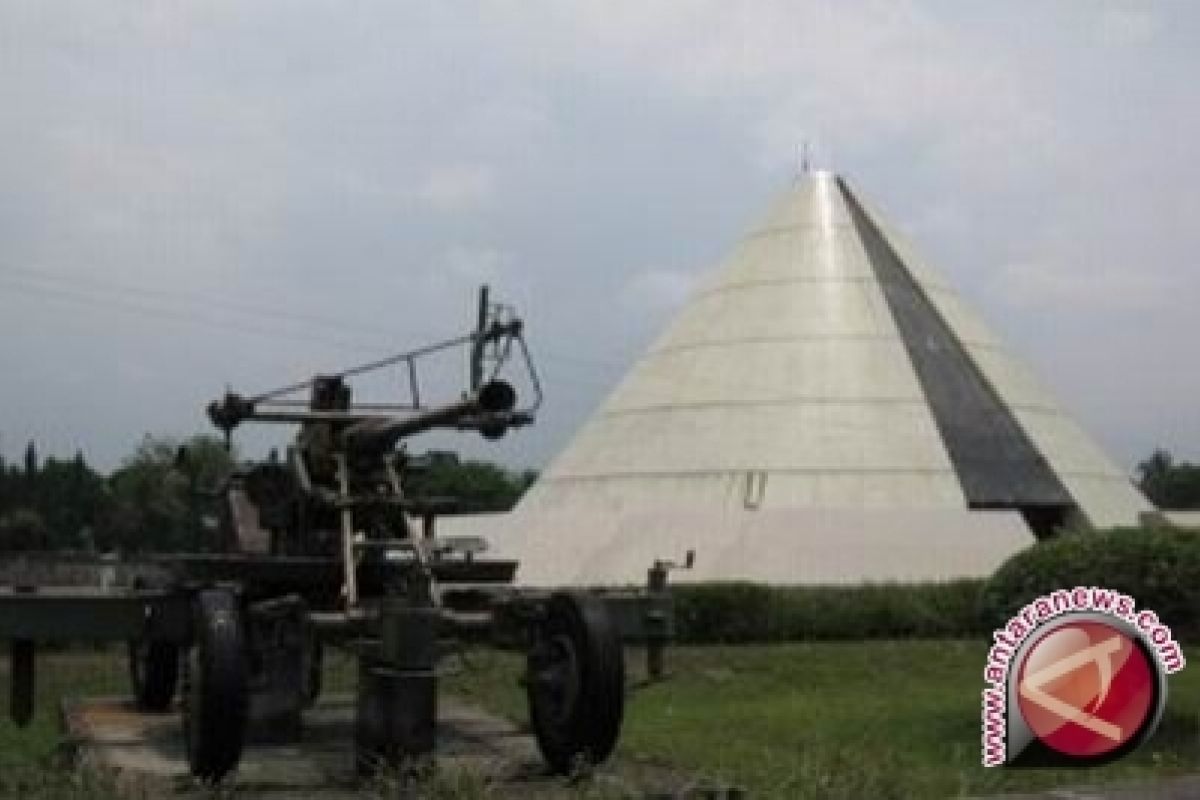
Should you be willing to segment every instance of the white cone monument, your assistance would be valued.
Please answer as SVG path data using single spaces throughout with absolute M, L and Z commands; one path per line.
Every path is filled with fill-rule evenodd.
M 697 566 L 684 580 L 749 579 L 781 584 L 935 579 L 984 574 L 1035 537 L 1065 523 L 1098 526 L 1133 524 L 1151 508 L 1122 472 L 914 250 L 835 174 L 816 171 L 801 177 L 703 285 L 523 499 L 494 540 L 497 552 L 521 559 L 520 581 L 541 585 L 639 583 L 654 558 L 680 559 L 691 548 Z

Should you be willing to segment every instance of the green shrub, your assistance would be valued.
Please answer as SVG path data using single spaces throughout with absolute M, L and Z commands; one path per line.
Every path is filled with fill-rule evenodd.
M 1171 529 L 1115 529 L 1108 531 L 1069 534 L 1041 542 L 1015 555 L 998 570 L 984 588 L 981 599 L 981 617 L 989 629 L 999 628 L 1031 600 L 1057 589 L 1068 589 L 1078 586 L 1108 588 L 1130 595 L 1140 607 L 1154 610 L 1162 621 L 1170 626 L 1176 638 L 1193 639 L 1200 633 L 1200 535 Z
M 928 638 L 973 636 L 983 632 L 978 613 L 978 599 L 983 581 L 966 579 L 940 583 L 777 587 L 741 582 L 675 585 L 677 641 L 696 644 L 923 637 Z
M 1200 638 L 1200 535 L 1167 529 L 1120 529 L 1068 534 L 1039 543 L 1013 556 L 989 580 L 965 579 L 937 583 L 778 587 L 744 582 L 678 584 L 673 588 L 676 610 L 677 642 L 701 644 L 889 638 L 939 638 L 988 636 L 1033 599 L 1054 590 L 1079 586 L 1101 586 L 1131 595 L 1141 608 L 1153 609 L 1179 639 Z
M 772 589 L 766 586 L 745 582 L 676 585 L 673 589 L 675 608 L 676 637 L 678 641 L 692 643 L 728 643 L 773 640 L 768 633 L 772 628 L 775 612 Z

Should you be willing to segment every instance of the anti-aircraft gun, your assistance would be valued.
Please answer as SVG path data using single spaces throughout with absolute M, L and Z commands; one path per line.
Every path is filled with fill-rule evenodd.
M 440 508 L 407 493 L 405 479 L 414 460 L 396 446 L 407 438 L 435 429 L 474 430 L 489 439 L 499 439 L 510 429 L 533 423 L 542 393 L 523 335 L 523 322 L 504 306 L 490 307 L 486 287 L 481 291 L 479 321 L 472 334 L 248 397 L 230 391 L 207 407 L 208 419 L 228 437 L 238 426 L 249 422 L 299 425 L 285 465 L 266 462 L 236 473 L 228 489 L 229 509 L 223 509 L 222 541 L 228 550 L 302 556 L 330 555 L 334 546 L 340 548 L 344 573 L 343 589 L 350 607 L 357 603 L 356 570 L 348 567 L 365 559 L 355 548 L 379 549 L 388 542 L 414 552 L 410 543 L 418 540 L 409 519 L 430 520 Z M 438 406 L 423 405 L 417 365 L 422 359 L 460 347 L 470 348 L 468 386 L 459 399 Z M 351 380 L 398 367 L 408 385 L 408 400 L 402 403 L 355 403 Z M 514 353 L 519 353 L 534 399 L 517 410 L 517 392 L 502 376 Z M 446 545 L 462 546 L 462 540 L 450 540 Z
M 624 642 L 643 641 L 658 667 L 671 624 L 664 565 L 650 570 L 650 591 L 597 593 L 524 589 L 513 586 L 516 561 L 486 558 L 483 538 L 439 535 L 435 520 L 454 503 L 411 493 L 409 479 L 422 461 L 399 446 L 416 434 L 437 429 L 478 432 L 490 440 L 534 421 L 542 393 L 520 319 L 510 308 L 491 304 L 484 287 L 475 329 L 457 338 L 254 395 L 228 392 L 207 407 L 208 418 L 227 436 L 249 422 L 299 426 L 285 461 L 269 461 L 237 469 L 219 494 L 221 506 L 217 551 L 145 559 L 147 570 L 127 589 L 87 592 L 30 586 L 0 592 L 0 635 L 12 639 L 12 714 L 21 723 L 32 714 L 34 642 L 61 639 L 127 639 L 135 699 L 142 709 L 166 711 L 179 690 L 189 766 L 198 778 L 216 782 L 237 766 L 251 721 L 295 734 L 321 690 L 322 654 L 328 645 L 343 648 L 358 660 L 355 749 L 360 772 L 425 756 L 434 750 L 440 658 L 451 648 L 471 642 L 524 651 L 530 720 L 541 752 L 552 769 L 563 772 L 606 759 L 617 741 L 625 703 Z M 428 356 L 462 348 L 469 364 L 465 391 L 449 402 L 432 406 L 423 397 L 419 366 Z M 352 392 L 356 378 L 398 370 L 408 387 L 404 403 L 358 403 Z M 532 399 L 522 404 L 510 378 L 519 371 Z

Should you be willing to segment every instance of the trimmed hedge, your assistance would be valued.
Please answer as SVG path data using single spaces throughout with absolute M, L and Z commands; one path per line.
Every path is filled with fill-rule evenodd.
M 1200 535 L 1172 529 L 1119 529 L 1064 534 L 1038 543 L 1010 558 L 989 580 L 963 579 L 939 583 L 777 587 L 745 582 L 675 584 L 676 641 L 695 644 L 727 644 L 817 640 L 855 640 L 885 638 L 940 638 L 987 637 L 1034 598 L 1061 588 L 1096 586 L 1117 590 L 1133 597 L 1141 608 L 1153 609 L 1180 640 L 1200 639 Z
M 983 590 L 981 598 L 981 618 L 988 631 L 1000 627 L 1031 600 L 1057 589 L 1069 589 L 1077 586 L 1110 588 L 1129 595 L 1143 608 L 1153 609 L 1162 621 L 1171 627 L 1176 639 L 1196 639 L 1200 632 L 1200 536 L 1193 532 L 1163 528 L 1159 529 L 1124 529 L 1066 534 L 1039 543 L 1017 554 L 998 569 Z
M 849 640 L 879 638 L 938 638 L 978 636 L 984 631 L 977 608 L 983 580 L 963 579 L 943 583 L 776 587 L 744 582 L 674 585 L 677 642 L 701 644 L 724 644 L 816 640 Z

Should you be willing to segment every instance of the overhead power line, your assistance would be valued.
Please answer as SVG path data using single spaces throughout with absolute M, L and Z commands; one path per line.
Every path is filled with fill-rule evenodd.
M 145 298 L 185 304 L 193 307 L 201 304 L 205 307 L 258 318 L 266 317 L 362 334 L 395 337 L 395 329 L 311 313 L 244 302 L 231 302 L 228 296 L 202 292 L 99 279 L 91 275 L 49 270 L 41 267 L 33 268 L 0 262 L 0 276 L 58 286 L 64 284 L 73 291 L 79 291 L 86 287 L 104 293 L 114 293 L 122 296 L 135 295 Z
M 201 293 L 97 279 L 93 276 L 31 268 L 0 262 L 0 290 L 38 298 L 214 330 L 235 331 L 269 339 L 318 344 L 361 353 L 380 353 L 394 348 L 397 334 L 382 327 L 291 310 L 269 308 L 253 304 L 214 299 Z M 625 369 L 629 361 L 615 357 L 585 356 L 534 346 L 538 356 L 573 367 L 577 373 L 565 379 L 570 383 L 606 387 L 611 380 L 577 374 L 580 369 Z M 332 337 L 312 332 L 312 325 L 351 335 L 355 338 Z M 276 320 L 303 326 L 283 328 L 262 322 Z M 252 318 L 248 320 L 229 319 L 228 314 Z M 358 337 L 364 333 L 380 339 L 366 340 Z
M 291 331 L 249 324 L 243 321 L 203 315 L 194 309 L 173 309 L 158 307 L 116 297 L 106 297 L 65 287 L 48 286 L 19 281 L 0 275 L 0 289 L 31 296 L 85 306 L 89 308 L 120 312 L 150 317 L 165 321 L 202 327 L 212 330 L 231 330 L 277 340 L 286 339 L 314 344 L 321 344 L 352 351 L 379 353 L 387 348 L 378 344 L 315 336 L 299 331 Z

